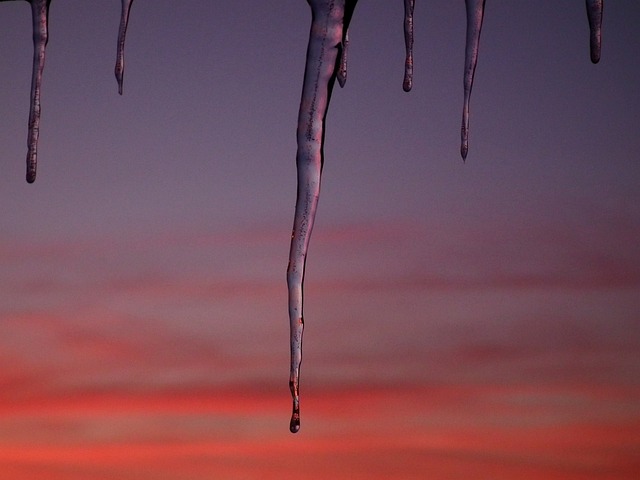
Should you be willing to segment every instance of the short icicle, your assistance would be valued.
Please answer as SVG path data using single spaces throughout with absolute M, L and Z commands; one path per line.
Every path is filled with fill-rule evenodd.
M 349 42 L 349 31 L 348 26 L 350 22 L 357 0 L 347 0 L 344 9 L 344 18 L 343 23 L 344 27 L 342 37 L 342 41 L 339 54 L 340 55 L 338 72 L 337 73 L 337 79 L 341 89 L 345 86 L 347 79 L 348 56 Z
M 303 287 L 305 263 L 319 196 L 321 174 L 324 158 L 323 154 L 326 115 L 332 91 L 340 67 L 343 38 L 357 0 L 308 0 L 312 13 L 312 22 L 307 52 L 303 86 L 297 126 L 297 195 L 287 275 L 289 302 L 291 364 L 289 385 L 293 402 L 290 430 L 294 434 L 300 429 L 299 388 L 300 368 L 302 355 L 303 317 Z
M 413 23 L 413 16 L 415 0 L 404 0 L 404 33 L 406 53 L 403 86 L 403 91 L 408 92 L 412 89 L 413 73 L 413 45 L 414 41 L 413 32 L 414 28 Z
M 37 152 L 41 111 L 40 96 L 42 77 L 45 62 L 46 46 L 48 42 L 48 18 L 49 8 L 51 0 L 29 0 L 32 11 L 33 34 L 34 50 L 32 72 L 30 107 L 28 129 L 28 151 L 26 161 L 26 182 L 33 183 L 36 177 L 37 163 Z
M 338 82 L 341 88 L 345 86 L 347 78 L 348 56 L 349 37 L 348 30 L 345 30 L 344 38 L 340 54 L 340 62 L 337 77 Z
M 122 0 L 121 13 L 121 17 L 118 36 L 117 49 L 117 56 L 115 68 L 115 74 L 118 84 L 118 91 L 121 96 L 123 93 L 124 59 L 124 53 L 125 41 L 129 17 L 129 14 L 133 0 Z
M 464 161 L 467 155 L 468 151 L 469 115 L 469 105 L 478 55 L 480 37 L 484 14 L 485 0 L 465 0 L 467 21 L 466 34 L 465 62 L 464 75 L 464 96 L 463 113 L 461 133 L 461 155 Z
M 586 0 L 586 6 L 590 30 L 590 55 L 591 61 L 595 64 L 599 62 L 601 53 L 601 28 L 603 12 L 603 0 Z

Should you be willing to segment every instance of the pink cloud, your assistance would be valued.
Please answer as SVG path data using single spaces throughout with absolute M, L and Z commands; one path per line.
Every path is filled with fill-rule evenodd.
M 29 405 L 10 410 L 0 409 L 0 433 L 7 432 L 8 425 L 56 425 L 56 435 L 42 436 L 35 444 L 25 439 L 19 444 L 7 444 L 6 435 L 0 435 L 0 467 L 8 466 L 17 480 L 26 480 L 33 471 L 48 470 L 54 478 L 76 479 L 90 473 L 101 479 L 118 475 L 135 475 L 144 480 L 161 477 L 178 478 L 187 474 L 196 479 L 226 476 L 249 478 L 396 478 L 420 478 L 426 470 L 439 478 L 464 478 L 531 479 L 538 478 L 603 479 L 614 473 L 615 478 L 632 479 L 639 465 L 632 452 L 640 442 L 637 433 L 640 422 L 637 412 L 623 421 L 608 418 L 606 400 L 620 401 L 619 397 L 593 396 L 590 392 L 568 388 L 532 390 L 527 387 L 477 387 L 435 386 L 428 388 L 370 388 L 327 391 L 310 397 L 305 405 L 306 429 L 296 436 L 289 434 L 282 418 L 288 406 L 283 406 L 278 392 L 261 392 L 249 389 L 136 396 L 108 395 Z M 557 398 L 582 399 L 592 416 L 582 417 L 572 412 L 571 404 L 558 403 Z M 210 427 L 193 430 L 194 421 Z M 533 394 L 538 406 L 525 401 Z M 134 430 L 126 428 L 133 420 Z
M 636 376 L 638 332 L 633 325 L 640 275 L 638 257 L 627 238 L 634 226 L 622 223 L 613 230 L 590 235 L 564 227 L 492 230 L 438 229 L 397 224 L 326 228 L 314 234 L 307 287 L 308 324 L 303 371 L 303 431 L 296 437 L 288 433 L 286 288 L 284 281 L 287 235 L 264 228 L 214 236 L 195 232 L 67 244 L 0 247 L 12 271 L 0 278 L 5 296 L 0 304 L 0 383 L 0 469 L 16 480 L 186 478 L 423 478 L 426 471 L 435 478 L 574 479 L 634 478 L 639 466 L 631 453 L 639 447 Z M 609 240 L 618 242 L 619 250 L 607 248 Z M 297 454 L 303 459 L 292 469 Z

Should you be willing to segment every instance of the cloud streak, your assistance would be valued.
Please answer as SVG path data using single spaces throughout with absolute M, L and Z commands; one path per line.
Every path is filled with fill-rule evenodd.
M 576 478 L 599 479 L 615 473 L 616 478 L 631 478 L 637 466 L 631 451 L 637 444 L 638 411 L 631 421 L 607 417 L 607 407 L 612 402 L 630 406 L 623 391 L 594 395 L 585 389 L 559 388 L 532 390 L 528 387 L 477 387 L 437 386 L 426 388 L 361 388 L 320 392 L 308 398 L 306 411 L 309 432 L 297 439 L 287 434 L 279 419 L 284 407 L 276 392 L 250 390 L 145 395 L 138 397 L 97 397 L 58 402 L 52 405 L 36 404 L 0 413 L 0 443 L 11 426 L 39 425 L 40 439 L 4 445 L 0 452 L 0 464 L 8 466 L 20 480 L 38 469 L 49 471 L 56 478 L 76 479 L 90 472 L 98 478 L 112 478 L 123 470 L 150 479 L 186 471 L 196 479 L 230 475 L 252 478 L 357 478 L 417 478 L 427 469 L 435 475 L 461 479 L 472 475 L 496 478 Z M 585 424 L 583 411 L 589 410 L 596 420 Z M 297 471 L 293 458 L 305 459 Z
M 623 221 L 616 230 L 589 235 L 562 226 L 468 230 L 454 225 L 356 224 L 318 230 L 309 267 L 304 406 L 305 431 L 291 439 L 284 424 L 288 418 L 286 292 L 284 288 L 285 231 L 258 229 L 217 234 L 182 231 L 127 238 L 14 244 L 5 241 L 0 249 L 11 268 L 1 275 L 3 297 L 0 307 L 0 358 L 5 366 L 0 377 L 0 467 L 16 480 L 102 478 L 224 478 L 421 478 L 427 471 L 436 478 L 577 479 L 632 478 L 638 467 L 631 452 L 638 447 L 638 332 L 634 325 L 640 276 L 638 254 L 626 244 L 635 227 Z M 291 460 L 299 454 L 305 466 L 297 473 Z M 612 237 L 622 249 L 608 249 Z

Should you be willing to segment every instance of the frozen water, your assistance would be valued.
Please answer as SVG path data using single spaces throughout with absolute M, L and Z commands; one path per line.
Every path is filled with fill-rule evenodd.
M 27 180 L 30 184 L 35 180 L 37 165 L 37 150 L 41 110 L 40 95 L 46 48 L 48 40 L 48 13 L 51 0 L 28 0 L 32 8 L 33 26 L 34 52 L 28 132 Z M 485 0 L 465 0 L 467 23 L 465 57 L 463 111 L 461 133 L 461 154 L 464 160 L 468 153 L 469 121 L 469 106 L 478 54 L 480 36 L 484 14 Z M 347 64 L 349 39 L 347 26 L 350 22 L 357 0 L 341 0 L 336 2 L 308 0 L 313 12 L 340 10 L 343 27 L 338 47 L 338 70 L 331 82 L 337 79 L 340 86 L 344 86 L 347 76 Z M 586 5 L 590 30 L 590 55 L 593 63 L 598 63 L 601 53 L 601 29 L 603 10 L 603 0 L 586 0 Z M 403 89 L 408 92 L 412 88 L 413 66 L 413 16 L 415 0 L 404 0 L 405 15 L 404 28 L 406 53 Z M 121 0 L 121 16 L 118 37 L 115 71 L 119 93 L 123 94 L 124 50 L 129 14 L 133 0 Z
M 48 43 L 48 19 L 49 7 L 51 0 L 29 0 L 32 12 L 33 34 L 34 49 L 32 74 L 30 104 L 28 130 L 28 149 L 26 161 L 27 164 L 26 179 L 28 183 L 33 183 L 36 177 L 37 163 L 37 151 L 41 111 L 40 95 L 47 43 Z
M 599 62 L 601 51 L 601 27 L 603 11 L 603 0 L 586 0 L 587 13 L 590 27 L 590 54 L 591 60 L 594 64 Z
M 115 67 L 115 74 L 118 84 L 118 91 L 121 96 L 123 93 L 124 59 L 124 53 L 125 41 L 129 17 L 129 14 L 133 0 L 122 0 L 120 25 L 119 28 L 117 46 L 117 57 Z
M 465 55 L 464 80 L 463 114 L 461 132 L 461 156 L 465 160 L 468 152 L 469 116 L 469 105 L 478 55 L 480 37 L 484 14 L 485 0 L 465 0 L 467 21 Z
M 403 83 L 403 91 L 408 92 L 411 90 L 413 81 L 413 45 L 414 41 L 413 34 L 413 16 L 415 0 L 404 0 L 404 9 L 405 13 L 404 24 L 404 33 L 406 53 L 404 78 Z
M 344 87 L 346 83 L 347 77 L 348 56 L 348 52 L 349 38 L 348 30 L 345 30 L 344 39 L 341 50 L 340 57 L 340 62 L 339 69 L 337 75 L 337 79 L 340 87 Z
M 31 184 L 35 181 L 37 170 L 37 151 L 40 127 L 41 109 L 41 91 L 42 79 L 46 55 L 46 48 L 48 41 L 48 19 L 51 0 L 27 0 L 30 4 L 32 12 L 33 38 L 34 48 L 30 102 L 27 145 L 28 149 L 26 160 L 26 181 Z M 119 93 L 122 94 L 122 87 L 124 67 L 124 46 L 129 13 L 133 0 L 122 0 L 122 9 L 120 26 L 118 38 L 117 58 L 115 72 L 119 87 Z M 0 0 L 1 2 L 14 0 Z
M 313 14 L 306 58 L 306 62 L 297 129 L 297 153 L 296 158 L 298 187 L 287 275 L 289 299 L 291 365 L 289 382 L 293 403 L 290 431 L 294 433 L 300 429 L 299 396 L 300 367 L 302 356 L 302 340 L 304 324 L 303 309 L 303 287 L 305 263 L 319 196 L 321 175 L 324 158 L 325 119 L 333 87 L 342 63 L 343 39 L 357 0 L 308 0 Z

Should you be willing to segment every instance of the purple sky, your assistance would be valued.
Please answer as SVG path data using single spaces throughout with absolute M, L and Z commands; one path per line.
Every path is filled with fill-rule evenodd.
M 463 2 L 417 2 L 414 85 L 412 93 L 402 92 L 404 49 L 401 1 L 359 2 L 350 29 L 349 77 L 345 89 L 336 88 L 329 111 L 322 194 L 307 267 L 305 352 L 301 391 L 302 431 L 289 435 L 288 338 L 285 273 L 295 197 L 295 131 L 310 18 L 307 2 L 135 1 L 127 35 L 124 97 L 119 97 L 113 73 L 120 1 L 55 0 L 50 12 L 50 38 L 44 75 L 38 178 L 32 186 L 24 181 L 32 43 L 27 2 L 0 2 L 0 57 L 3 71 L 0 176 L 0 465 L 17 480 L 96 478 L 123 479 L 285 478 L 290 448 L 306 453 L 309 469 L 300 478 L 340 478 L 421 478 L 427 468 L 438 478 L 509 478 L 637 478 L 640 416 L 640 165 L 638 161 L 640 2 L 608 2 L 604 14 L 602 60 L 591 65 L 584 1 L 522 2 L 488 1 L 471 106 L 470 151 L 465 164 L 459 156 L 465 18 Z

